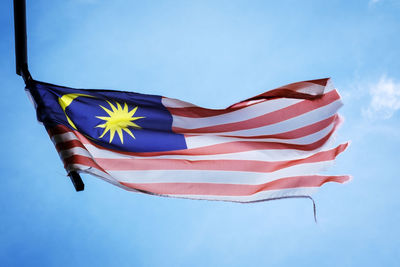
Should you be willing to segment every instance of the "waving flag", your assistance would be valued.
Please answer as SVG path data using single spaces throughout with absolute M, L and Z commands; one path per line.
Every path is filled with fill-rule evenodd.
M 339 94 L 333 87 L 329 79 L 320 79 L 290 84 L 235 104 L 225 109 L 207 109 L 179 100 L 158 96 L 118 91 L 73 89 L 35 81 L 27 89 L 34 101 L 39 121 L 44 124 L 68 172 L 75 171 L 92 174 L 127 190 L 173 197 L 244 202 L 263 200 L 282 197 L 310 195 L 315 189 L 327 182 L 347 182 L 350 176 L 336 176 L 319 174 L 347 147 L 347 143 L 332 147 L 330 141 L 341 120 L 337 112 L 342 105 Z

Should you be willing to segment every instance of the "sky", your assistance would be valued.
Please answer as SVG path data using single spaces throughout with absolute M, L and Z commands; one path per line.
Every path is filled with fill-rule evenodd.
M 0 261 L 2 266 L 398 266 L 400 259 L 400 198 L 400 154 L 400 0 L 320 1 L 177 1 L 79 0 L 57 1 L 27 1 L 29 67 L 33 77 L 37 80 L 71 87 L 113 89 L 168 96 L 210 108 L 222 108 L 279 86 L 298 81 L 330 77 L 342 96 L 344 105 L 339 113 L 346 119 L 337 136 L 337 143 L 351 140 L 351 146 L 339 157 L 328 173 L 353 175 L 353 180 L 345 185 L 328 183 L 313 195 L 317 205 L 318 224 L 314 223 L 311 202 L 305 198 L 246 204 L 163 198 L 125 191 L 94 177 L 82 175 L 86 187 L 84 192 L 75 191 L 43 126 L 36 121 L 35 111 L 24 90 L 23 80 L 15 72 L 12 2 L 3 0 L 0 4 L 0 108 L 1 114 L 0 139 L 2 150 L 0 164 Z

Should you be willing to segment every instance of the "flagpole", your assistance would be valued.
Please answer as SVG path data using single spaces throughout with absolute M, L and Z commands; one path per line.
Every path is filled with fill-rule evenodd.
M 28 69 L 27 50 L 27 45 L 26 22 L 26 7 L 25 0 L 14 0 L 14 17 L 15 39 L 15 45 L 16 67 L 16 73 L 24 78 L 25 83 L 29 82 L 32 78 L 30 74 Z
M 26 4 L 25 0 L 13 0 L 14 8 L 14 18 L 15 40 L 15 47 L 16 69 L 16 73 L 23 77 L 24 81 L 27 86 L 34 81 L 29 71 L 28 65 L 27 48 L 27 42 L 26 19 Z M 74 186 L 76 191 L 84 191 L 84 184 L 79 174 L 75 171 L 68 172 L 68 174 Z

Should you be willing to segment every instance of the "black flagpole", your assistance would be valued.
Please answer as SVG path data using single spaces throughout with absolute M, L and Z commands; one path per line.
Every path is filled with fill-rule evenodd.
M 26 23 L 26 7 L 25 0 L 14 0 L 14 16 L 15 38 L 15 44 L 16 66 L 16 73 L 21 76 L 22 76 L 25 82 L 26 83 L 32 79 L 29 72 L 28 68 L 27 53 L 27 46 Z
M 34 81 L 30 73 L 28 68 L 27 49 L 27 42 L 26 19 L 26 5 L 25 0 L 14 0 L 14 17 L 15 39 L 15 45 L 16 67 L 16 73 L 21 76 L 24 80 L 27 86 Z M 68 174 L 77 192 L 78 191 L 84 191 L 84 184 L 79 174 L 75 171 L 68 172 Z

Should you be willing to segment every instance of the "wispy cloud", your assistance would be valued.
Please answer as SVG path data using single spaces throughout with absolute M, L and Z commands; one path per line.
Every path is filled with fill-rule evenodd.
M 75 0 L 75 2 L 79 4 L 79 3 L 84 4 L 93 4 L 98 2 L 98 0 Z M 374 0 L 376 1 L 378 0 Z
M 396 82 L 391 78 L 386 77 L 384 74 L 377 83 L 370 84 L 369 88 L 369 92 L 371 99 L 370 103 L 368 107 L 363 109 L 362 112 L 365 117 L 372 119 L 387 119 L 391 118 L 396 111 L 400 109 L 400 82 Z
M 383 1 L 381 0 L 370 0 L 369 2 L 369 6 L 375 5 L 377 3 Z

